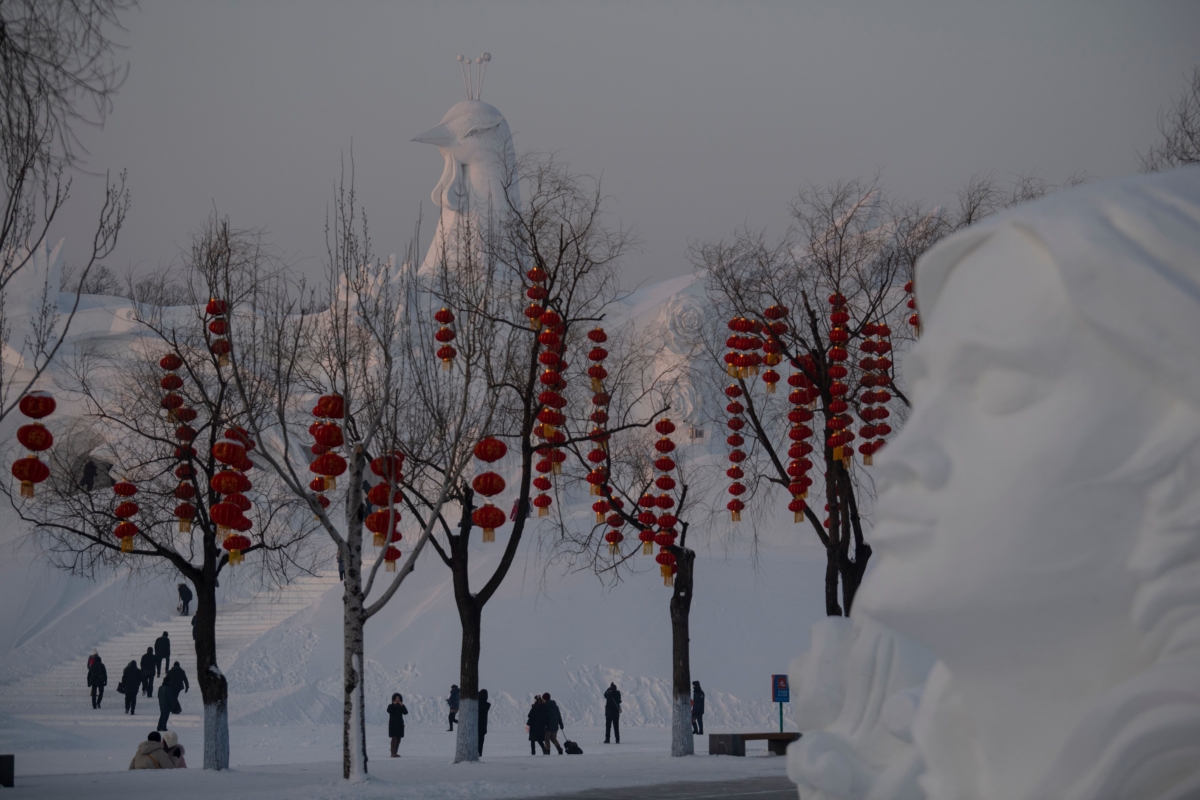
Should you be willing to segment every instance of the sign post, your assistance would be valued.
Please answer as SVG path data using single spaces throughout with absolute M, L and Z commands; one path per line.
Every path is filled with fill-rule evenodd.
M 776 674 L 772 676 L 772 682 L 773 702 L 779 703 L 779 725 L 780 733 L 783 733 L 783 704 L 790 701 L 790 692 L 787 674 Z

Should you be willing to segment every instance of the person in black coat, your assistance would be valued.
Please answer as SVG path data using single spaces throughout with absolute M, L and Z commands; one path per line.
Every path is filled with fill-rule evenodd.
M 103 697 L 104 688 L 107 684 L 107 670 L 99 655 L 95 653 L 90 660 L 87 676 L 87 684 L 91 689 L 92 709 L 100 709 Z
M 193 594 L 185 582 L 178 584 L 178 592 L 180 603 L 180 614 L 184 616 L 188 616 L 190 603 L 193 598 Z
M 148 647 L 146 653 L 141 657 L 140 664 L 140 671 L 142 683 L 142 690 L 146 697 L 153 697 L 153 686 L 155 675 L 155 670 L 156 658 L 154 654 L 153 647 Z
M 138 694 L 142 685 L 142 673 L 137 661 L 132 659 L 124 669 L 118 690 L 125 695 L 125 713 L 133 715 L 135 711 Z
M 491 706 L 487 689 L 479 690 L 477 702 L 478 706 L 478 754 L 482 757 L 482 752 L 484 740 L 487 730 L 488 713 Z
M 154 649 L 156 660 L 156 675 L 162 675 L 162 664 L 170 662 L 171 649 L 171 645 L 167 631 L 164 631 L 161 637 L 155 640 Z
M 557 739 L 557 732 L 564 727 L 561 712 L 556 702 L 551 699 L 551 694 L 547 692 L 542 695 L 547 711 L 547 723 L 545 743 L 545 747 L 548 753 L 550 744 L 553 743 L 559 754 L 563 754 L 563 749 Z
M 619 720 L 621 709 L 621 693 L 612 682 L 604 694 L 605 702 L 605 738 L 604 743 L 610 743 L 610 731 L 614 734 L 616 743 L 620 743 Z
M 177 660 L 168 671 L 159 688 L 158 695 L 160 714 L 157 730 L 162 731 L 167 731 L 170 713 L 181 713 L 181 709 L 178 703 L 178 696 L 181 690 L 185 692 L 189 691 L 190 687 L 187 677 Z
M 389 717 L 390 757 L 399 757 L 398 750 L 399 745 L 405 733 L 405 725 L 403 717 L 409 713 L 403 702 L 402 697 L 399 693 L 392 694 L 391 703 L 386 709 Z
M 540 744 L 544 754 L 549 754 L 549 749 L 545 740 L 548 721 L 548 710 L 541 696 L 536 695 L 527 719 L 527 728 L 531 749 L 531 755 L 536 755 L 536 746 Z
M 703 716 L 705 708 L 705 694 L 698 681 L 692 681 L 692 705 L 691 709 L 692 725 L 693 734 L 703 735 Z
M 457 684 L 452 684 L 450 695 L 447 699 L 449 710 L 449 731 L 452 732 L 457 721 L 456 716 L 459 709 L 460 701 L 460 690 Z

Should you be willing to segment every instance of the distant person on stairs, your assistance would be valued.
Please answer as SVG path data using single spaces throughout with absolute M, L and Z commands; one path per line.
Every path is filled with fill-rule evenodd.
M 183 616 L 188 616 L 190 603 L 193 598 L 192 592 L 185 582 L 178 584 L 178 593 L 180 604 L 179 613 Z
M 171 653 L 171 645 L 167 631 L 164 631 L 161 637 L 155 640 L 154 651 L 156 658 L 156 675 L 162 675 L 162 665 L 169 662 Z
M 136 704 L 139 692 L 142 686 L 142 674 L 137 660 L 131 660 L 124 670 L 117 690 L 125 696 L 124 712 L 131 715 L 135 713 Z
M 98 653 L 94 653 L 90 659 L 87 677 L 87 685 L 91 688 L 92 708 L 100 709 L 107 680 L 107 670 Z
M 157 730 L 166 732 L 170 713 L 178 714 L 183 711 L 177 699 L 181 690 L 186 693 L 190 688 L 187 676 L 177 660 L 168 671 L 159 688 L 158 695 L 160 714 Z
M 692 720 L 692 733 L 698 735 L 703 735 L 703 717 L 705 709 L 705 694 L 700 685 L 699 681 L 693 681 L 691 716 Z
M 604 694 L 605 702 L 605 738 L 604 743 L 610 743 L 610 732 L 614 734 L 616 743 L 620 743 L 619 720 L 621 709 L 621 693 L 613 682 Z
M 547 709 L 547 723 L 544 749 L 549 753 L 549 744 L 553 743 L 559 754 L 563 754 L 563 749 L 557 739 L 557 732 L 564 727 L 560 710 L 556 702 L 551 699 L 551 695 L 547 692 L 541 695 Z
M 448 730 L 452 732 L 457 721 L 456 716 L 459 709 L 460 701 L 460 690 L 457 684 L 452 684 L 450 695 L 447 699 L 449 710 L 449 728 Z
M 405 733 L 405 725 L 403 717 L 409 713 L 402 700 L 402 696 L 398 693 L 394 693 L 391 699 L 391 704 L 386 708 L 389 719 L 390 757 L 399 757 L 398 750 L 399 745 Z
M 153 647 L 148 647 L 146 653 L 141 657 L 140 664 L 140 670 L 142 681 L 142 689 L 146 697 L 153 697 L 153 686 L 156 673 L 155 666 L 156 662 Z
M 488 713 L 491 706 L 487 689 L 481 689 L 478 694 L 477 702 L 478 706 L 478 754 L 482 756 L 483 745 L 485 736 L 487 732 Z
M 153 730 L 148 736 L 146 741 L 139 744 L 137 751 L 129 766 L 129 770 L 150 769 L 175 769 L 175 762 L 163 746 L 160 733 Z

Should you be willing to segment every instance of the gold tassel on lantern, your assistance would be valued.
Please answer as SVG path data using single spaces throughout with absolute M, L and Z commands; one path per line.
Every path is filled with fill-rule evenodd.
M 549 509 L 546 507 L 539 507 L 537 517 L 544 517 L 549 515 Z
M 481 542 L 488 543 L 495 542 L 495 530 L 491 528 L 484 528 L 482 533 Z
M 121 547 L 120 549 L 122 553 L 129 553 L 133 551 L 133 537 L 125 537 L 121 539 Z
M 374 547 L 378 548 L 383 547 L 386 543 L 386 535 L 382 532 L 374 532 L 373 543 Z
M 832 456 L 833 460 L 838 461 L 843 459 L 843 446 L 837 446 L 833 448 L 833 452 Z
M 606 520 L 604 513 L 596 513 L 596 524 L 602 523 Z
M 333 490 L 337 489 L 336 476 L 328 475 L 324 477 L 324 488 L 326 491 Z
M 731 521 L 736 522 L 741 521 L 741 515 L 740 511 L 734 510 L 736 511 L 731 511 Z
M 619 551 L 619 544 L 610 542 L 608 545 L 610 555 L 616 555 Z
M 873 461 L 872 454 L 867 453 L 863 457 L 863 462 L 864 466 L 873 466 Z
M 230 534 L 231 528 L 225 526 L 217 525 L 217 535 L 221 537 L 228 537 Z
M 664 586 L 669 587 L 673 586 L 673 571 L 671 565 L 660 565 L 660 572 L 663 578 Z
M 179 532 L 191 532 L 192 528 L 192 522 L 190 518 L 179 518 L 178 528 Z
M 776 383 L 766 383 L 766 394 L 776 394 Z
M 544 423 L 542 426 L 542 433 L 545 438 L 550 439 L 554 436 L 555 428 L 552 424 Z
M 560 462 L 554 462 L 552 465 L 552 474 L 557 476 L 562 474 L 562 468 Z
M 441 367 L 443 371 L 447 371 L 451 370 L 452 366 L 452 359 L 443 359 Z
M 396 572 L 396 561 L 385 561 L 385 572 Z
M 602 496 L 602 491 L 600 485 L 596 484 L 591 484 L 590 496 Z M 598 521 L 604 521 L 602 516 Z
M 228 354 L 221 354 L 218 358 L 218 367 L 224 367 L 229 365 L 230 361 Z M 230 563 L 233 564 L 234 562 L 231 556 Z
M 231 567 L 243 563 L 244 558 L 241 550 L 234 549 L 229 551 L 229 560 L 228 562 Z
M 645 555 L 653 555 L 653 548 L 654 544 L 653 541 L 643 541 L 642 554 Z
M 594 392 L 599 392 L 603 391 L 603 385 L 601 379 L 592 377 L 591 380 L 591 390 Z
M 35 496 L 34 491 L 34 484 L 30 481 L 21 481 L 20 496 L 24 498 L 32 498 Z

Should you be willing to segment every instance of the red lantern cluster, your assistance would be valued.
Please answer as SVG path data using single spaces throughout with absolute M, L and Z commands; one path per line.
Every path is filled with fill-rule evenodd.
M 224 438 L 213 445 L 212 456 L 225 467 L 214 474 L 210 481 L 210 489 L 225 497 L 209 509 L 210 518 L 217 524 L 219 534 L 223 536 L 222 547 L 228 551 L 230 567 L 244 562 L 244 551 L 252 545 L 250 538 L 244 535 L 252 529 L 252 521 L 244 514 L 254 506 L 244 494 L 252 489 L 252 483 L 244 473 L 255 467 L 247 453 L 257 445 L 242 427 L 233 427 L 225 431 Z M 176 514 L 183 524 L 183 517 L 178 512 L 190 510 L 177 507 Z
M 322 477 L 322 488 L 318 493 L 318 504 L 321 498 L 321 492 L 336 489 L 336 478 L 346 471 L 347 463 L 344 457 L 332 451 L 344 444 L 344 436 L 341 427 L 336 421 L 345 418 L 345 402 L 341 395 L 334 393 L 319 398 L 311 413 L 318 419 L 308 429 L 314 440 L 312 451 L 315 457 L 310 466 L 310 471 Z
M 478 474 L 472 482 L 472 488 L 479 494 L 485 496 L 485 504 L 472 513 L 472 522 L 482 529 L 482 542 L 495 542 L 495 529 L 501 527 L 506 520 L 505 512 L 491 503 L 491 498 L 505 490 L 505 481 L 498 473 L 489 470 Z M 492 464 L 504 457 L 507 452 L 507 446 L 500 439 L 489 436 L 480 440 L 474 448 L 475 457 L 488 464 Z
M 743 390 L 736 384 L 732 384 L 724 390 L 728 399 L 727 410 L 730 416 L 726 423 L 731 432 L 727 437 L 727 444 L 732 448 L 727 456 L 732 465 L 727 471 L 727 476 L 733 481 L 727 491 L 734 497 L 727 504 L 727 508 L 731 513 L 731 520 L 736 522 L 741 520 L 741 513 L 746 507 L 740 496 L 746 491 L 746 487 L 741 481 L 745 473 L 739 465 L 746 459 L 747 455 L 741 448 L 745 441 L 740 432 L 745 426 L 743 415 L 745 408 L 738 398 L 743 397 Z
M 654 464 L 655 470 L 659 473 L 655 480 L 655 485 L 661 493 L 655 500 L 655 505 L 662 512 L 657 518 L 658 531 L 651 541 L 660 546 L 660 556 L 664 553 L 669 553 L 668 548 L 674 546 L 677 533 L 674 527 L 678 518 L 670 511 L 676 503 L 669 493 L 677 488 L 677 482 L 671 474 L 676 468 L 676 463 L 672 455 L 676 447 L 670 436 L 676 429 L 676 425 L 664 417 L 656 423 L 655 429 L 661 438 L 655 443 L 656 457 Z M 665 586 L 673 585 L 674 561 L 666 565 L 660 560 Z M 642 537 L 644 554 L 651 554 L 652 548 Z
M 763 341 L 759 336 L 763 331 L 763 323 L 743 317 L 735 317 L 729 321 L 728 327 L 732 334 L 725 340 L 729 351 L 724 358 L 728 376 L 743 379 L 758 375 L 758 366 L 763 363 L 763 356 L 757 352 L 763 348 Z
M 178 372 L 184 365 L 183 359 L 176 353 L 170 351 L 159 360 L 159 365 L 166 373 L 160 381 L 160 388 L 165 392 L 159 405 L 166 411 L 167 422 L 178 425 L 175 433 L 180 442 L 173 453 L 180 463 L 175 471 L 181 482 L 174 492 L 177 499 L 186 500 L 195 496 L 195 488 L 184 480 L 192 474 L 189 462 L 196 454 L 190 443 L 195 437 L 195 431 L 188 425 L 198 417 L 196 410 L 185 405 L 185 398 L 177 392 L 185 385 Z M 191 532 L 196 509 L 191 503 L 182 502 L 175 507 L 174 514 L 178 520 L 178 532 Z
M 532 329 L 536 331 L 541 325 L 541 317 L 545 310 L 545 303 L 548 297 L 548 291 L 546 285 L 548 275 L 539 267 L 533 267 L 526 274 L 531 283 L 530 287 L 526 291 L 526 295 L 531 299 L 531 304 L 525 309 L 524 313 L 527 318 Z
M 218 366 L 224 366 L 228 364 L 231 345 L 227 337 L 229 326 L 227 317 L 228 309 L 228 304 L 223 300 L 211 298 L 206 307 L 205 312 L 210 351 L 218 357 Z
M 560 475 L 567 454 L 558 446 L 567 440 L 566 434 L 558 428 L 566 422 L 562 411 L 567 402 L 562 393 L 568 383 L 563 376 L 568 364 L 565 358 L 565 328 L 561 315 L 549 308 L 541 311 L 538 318 L 541 329 L 538 338 L 540 349 L 537 360 L 544 367 L 539 379 L 542 386 L 538 399 L 541 409 L 537 416 L 539 424 L 534 427 L 535 434 L 545 442 L 535 449 L 539 459 L 534 466 L 540 476 L 533 481 L 539 493 L 533 500 L 539 517 L 548 515 L 552 499 L 547 492 L 553 487 L 549 475 Z M 536 285 L 545 281 L 544 271 L 535 267 L 527 273 Z
M 374 534 L 373 541 L 375 547 L 382 547 L 401 540 L 403 536 L 398 529 L 401 517 L 397 503 L 403 502 L 403 495 L 399 489 L 403 476 L 404 453 L 393 451 L 372 459 L 370 466 L 372 473 L 384 480 L 368 491 L 368 501 L 380 508 L 368 516 L 365 523 L 368 530 Z M 385 554 L 385 568 L 394 572 L 394 559 L 389 563 Z M 400 558 L 398 549 L 395 558 Z M 396 550 L 393 546 L 388 550 Z M 326 498 L 319 498 L 328 502 Z
M 787 470 L 790 481 L 788 489 L 792 497 L 788 507 L 794 516 L 794 522 L 799 523 L 804 520 L 808 490 L 813 481 L 808 474 L 813 465 L 809 456 L 814 448 L 810 440 L 813 434 L 810 424 L 814 417 L 812 408 L 819 396 L 819 391 L 809 376 L 816 373 L 816 363 L 809 354 L 793 362 L 795 370 L 787 380 L 792 389 L 788 398 L 792 408 L 787 415 L 791 426 L 788 435 L 791 443 L 788 450 L 789 462 Z
M 609 435 L 605 429 L 608 418 L 606 407 L 611 400 L 610 395 L 604 390 L 603 380 L 609 375 L 602 363 L 608 356 L 608 352 L 602 346 L 608 339 L 606 332 L 601 328 L 595 328 L 586 335 L 593 346 L 587 355 L 592 363 L 587 370 L 591 383 L 593 394 L 592 402 L 595 408 L 590 418 L 593 424 L 591 432 L 592 449 L 587 457 L 592 467 L 586 479 L 591 487 L 590 491 L 592 496 L 604 497 L 605 493 L 604 487 L 608 479 L 607 460 L 608 462 L 607 445 Z M 605 521 L 609 505 L 604 501 L 598 501 L 593 506 L 598 524 Z
M 905 293 L 908 295 L 907 306 L 913 312 L 908 319 L 908 323 L 914 328 L 915 333 L 919 336 L 921 329 L 921 324 L 915 298 L 914 285 L 914 281 L 908 280 L 904 287 Z
M 21 483 L 20 493 L 22 497 L 31 498 L 35 496 L 34 485 L 45 481 L 50 475 L 50 469 L 36 454 L 49 449 L 53 444 L 53 436 L 39 421 L 52 413 L 56 408 L 56 401 L 49 393 L 42 391 L 33 391 L 21 398 L 19 408 L 23 415 L 34 420 L 34 422 L 20 427 L 17 433 L 18 441 L 29 451 L 28 455 L 14 462 L 11 469 L 12 473 Z
M 114 493 L 117 497 L 117 504 L 113 512 L 118 521 L 113 532 L 114 536 L 120 540 L 120 549 L 122 553 L 133 552 L 133 539 L 139 532 L 137 525 L 129 520 L 139 512 L 139 506 L 130 499 L 138 492 L 137 487 L 132 483 L 122 480 L 113 485 Z
M 789 312 L 785 306 L 775 304 L 764 310 L 763 315 L 768 321 L 764 326 L 765 341 L 763 342 L 764 362 L 769 368 L 760 375 L 766 386 L 767 393 L 773 395 L 776 391 L 776 387 L 781 378 L 780 374 L 772 368 L 782 363 L 783 346 L 780 338 L 788 331 L 787 323 L 783 321 Z
M 885 324 L 867 324 L 862 332 L 867 337 L 860 346 L 865 356 L 858 362 L 863 371 L 861 382 L 864 390 L 859 397 L 861 408 L 859 414 L 864 423 L 858 431 L 864 442 L 857 448 L 863 457 L 863 465 L 873 465 L 873 455 L 885 445 L 884 437 L 891 432 L 891 427 L 885 421 L 891 414 L 886 405 L 893 396 L 886 390 L 890 383 L 889 376 L 892 362 L 889 356 L 891 352 L 890 327 Z
M 458 351 L 450 344 L 456 337 L 456 332 L 451 326 L 455 319 L 455 315 L 447 308 L 443 307 L 435 315 L 435 320 L 441 326 L 435 334 L 435 340 L 441 345 L 435 355 L 442 361 L 442 370 L 450 370 Z
M 828 298 L 831 306 L 829 339 L 830 346 L 827 352 L 829 382 L 829 392 L 831 396 L 826 423 L 828 430 L 826 442 L 832 450 L 832 459 L 849 461 L 854 451 L 846 446 L 856 437 L 851 429 L 852 419 L 848 412 L 849 406 L 846 400 L 849 388 L 846 382 L 848 371 L 844 363 L 850 357 L 847 348 L 850 336 L 847 326 L 850 319 L 844 295 L 836 292 Z

